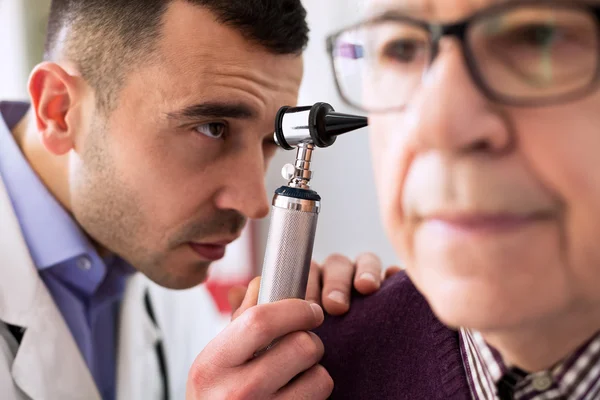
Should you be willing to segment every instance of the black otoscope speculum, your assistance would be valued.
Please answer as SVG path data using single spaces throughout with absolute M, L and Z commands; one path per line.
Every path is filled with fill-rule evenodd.
M 298 107 L 282 107 L 277 114 L 275 126 L 275 139 L 278 145 L 287 150 L 291 150 L 301 144 L 313 144 L 314 146 L 323 148 L 331 146 L 336 140 L 339 135 L 365 127 L 369 124 L 366 117 L 335 112 L 332 106 L 326 103 L 317 103 L 312 106 Z

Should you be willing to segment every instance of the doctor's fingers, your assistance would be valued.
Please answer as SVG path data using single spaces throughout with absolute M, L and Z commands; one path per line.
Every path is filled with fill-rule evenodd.
M 402 270 L 402 268 L 398 266 L 389 266 L 384 272 L 384 280 L 386 280 L 390 278 L 399 272 L 403 271 Z
M 315 366 L 322 359 L 324 352 L 324 345 L 315 333 L 302 331 L 291 333 L 281 338 L 270 348 L 242 367 L 243 371 L 243 392 L 248 395 L 247 398 L 265 398 L 265 395 L 271 396 L 289 384 L 294 378 Z M 310 379 L 313 385 L 322 385 L 322 377 L 315 376 Z
M 360 293 L 365 295 L 370 294 L 378 290 L 381 286 L 382 270 L 383 270 L 382 263 L 379 257 L 372 253 L 363 253 L 356 258 L 356 272 L 354 278 L 354 286 Z
M 303 300 L 295 299 L 288 299 L 273 303 L 258 305 L 245 311 L 231 323 L 205 347 L 197 361 L 203 368 L 218 369 L 227 369 L 242 365 L 251 360 L 256 352 L 264 348 L 277 338 L 282 337 L 292 332 L 312 330 L 321 325 L 324 319 L 323 309 L 318 305 L 309 303 Z
M 232 320 L 235 319 L 236 313 L 239 309 L 243 301 L 248 290 L 247 286 L 238 285 L 240 286 L 235 286 L 231 288 L 228 292 L 227 296 L 230 307 L 232 311 Z
M 320 365 L 315 365 L 309 370 L 305 372 L 275 395 L 275 399 L 280 400 L 324 400 L 329 398 L 334 388 L 334 383 L 331 377 L 324 367 Z
M 321 266 L 313 260 L 310 266 L 310 272 L 309 274 L 307 288 L 305 297 L 307 301 L 316 303 L 321 304 L 322 275 Z
M 248 287 L 243 294 L 242 300 L 239 299 L 241 289 L 238 293 L 234 292 L 235 288 L 230 291 L 230 304 L 233 311 L 232 316 L 232 320 L 234 320 L 245 311 L 251 307 L 255 306 L 258 301 L 258 297 L 260 289 L 260 277 L 255 277 L 250 283 Z M 237 298 L 234 296 L 238 296 Z
M 336 254 L 328 257 L 321 268 L 323 284 L 322 295 L 322 304 L 327 313 L 334 315 L 340 315 L 345 313 L 349 310 L 350 304 L 350 295 L 355 269 L 354 263 L 344 256 Z

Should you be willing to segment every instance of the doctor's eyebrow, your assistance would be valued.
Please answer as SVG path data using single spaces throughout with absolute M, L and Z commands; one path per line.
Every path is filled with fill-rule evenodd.
M 250 119 L 254 118 L 258 115 L 255 110 L 249 106 L 243 103 L 233 103 L 207 102 L 190 106 L 178 111 L 167 113 L 167 117 L 170 119 L 185 120 L 197 120 L 209 118 L 221 118 L 244 119 Z

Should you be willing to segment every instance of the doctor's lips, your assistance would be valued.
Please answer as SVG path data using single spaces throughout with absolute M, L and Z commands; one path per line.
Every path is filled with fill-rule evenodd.
M 228 240 L 212 242 L 201 242 L 203 243 L 190 242 L 189 244 L 192 250 L 198 254 L 201 257 L 209 261 L 216 261 L 222 259 L 225 255 L 226 251 L 226 247 L 235 240 L 237 239 L 237 237 Z

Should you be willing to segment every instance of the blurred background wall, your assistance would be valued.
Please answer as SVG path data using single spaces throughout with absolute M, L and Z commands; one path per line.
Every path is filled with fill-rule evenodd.
M 0 100 L 27 100 L 26 84 L 29 73 L 32 68 L 41 58 L 43 54 L 44 37 L 46 21 L 50 0 L 0 0 Z
M 353 258 L 363 251 L 372 251 L 379 255 L 386 265 L 399 264 L 382 230 L 372 174 L 367 130 L 361 130 L 338 139 L 334 146 L 316 150 L 313 157 L 315 175 L 312 186 L 323 198 L 323 206 L 319 219 L 314 255 L 317 260 L 321 261 L 334 251 Z M 299 104 L 306 105 L 321 101 L 329 102 L 338 112 L 356 112 L 343 104 L 336 92 L 325 43 L 326 36 L 334 31 L 360 19 L 365 0 L 303 0 L 307 9 L 311 34 L 310 43 L 305 55 L 305 78 L 301 88 Z M 294 160 L 295 153 L 282 151 L 273 162 L 267 177 L 267 187 L 270 193 L 284 182 L 280 174 L 280 169 L 286 163 Z
M 335 252 L 354 257 L 364 251 L 373 251 L 381 257 L 386 265 L 397 264 L 397 260 L 383 233 L 380 223 L 371 169 L 367 130 L 363 130 L 339 139 L 333 147 L 316 151 L 314 157 L 315 176 L 312 187 L 323 197 L 323 207 L 320 217 L 314 255 L 320 262 L 329 254 Z M 45 24 L 50 0 L 0 0 L 0 53 L 2 57 L 0 64 L 0 99 L 27 99 L 26 86 L 29 71 L 42 57 Z M 337 111 L 347 112 L 355 111 L 344 106 L 336 93 L 325 46 L 326 35 L 359 18 L 363 0 L 303 0 L 308 11 L 311 33 L 311 41 L 305 56 L 306 71 L 299 102 L 304 105 L 320 101 L 330 102 Z M 281 166 L 294 160 L 294 152 L 282 152 L 274 160 L 266 179 L 269 193 L 285 182 L 280 175 Z M 257 265 L 261 265 L 268 221 L 258 223 L 255 254 Z

